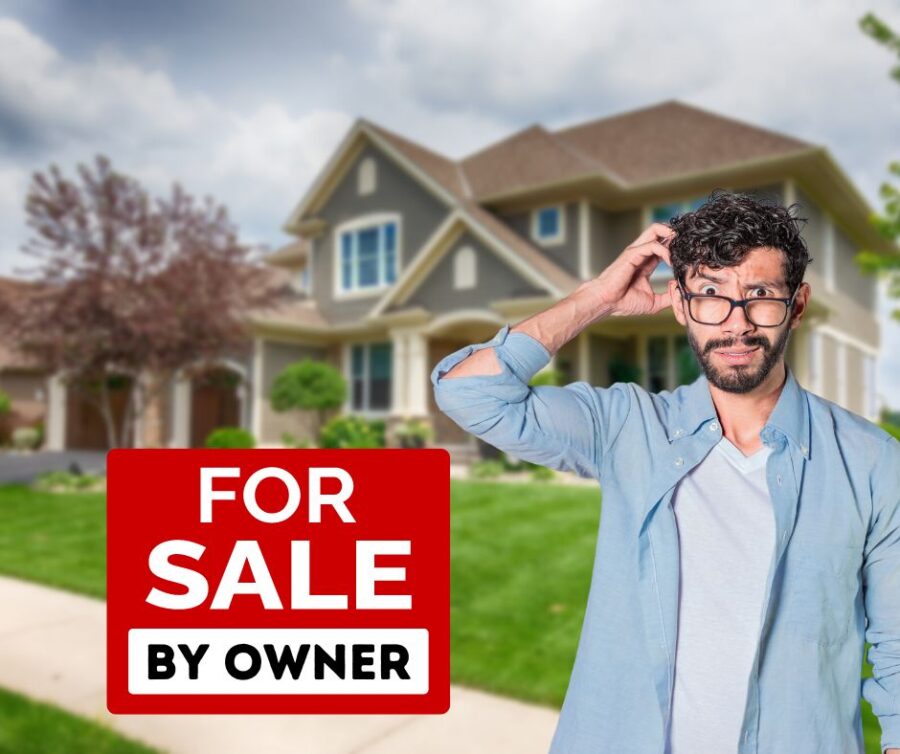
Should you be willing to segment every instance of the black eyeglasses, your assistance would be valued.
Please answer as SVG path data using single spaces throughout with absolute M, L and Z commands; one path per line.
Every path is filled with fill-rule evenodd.
M 693 321 L 707 325 L 718 325 L 726 321 L 735 307 L 742 307 L 748 320 L 758 327 L 776 327 L 783 324 L 799 288 L 789 298 L 767 297 L 758 297 L 747 299 L 735 300 L 725 296 L 710 294 L 700 294 L 689 292 L 679 283 L 679 289 L 688 303 L 688 311 Z

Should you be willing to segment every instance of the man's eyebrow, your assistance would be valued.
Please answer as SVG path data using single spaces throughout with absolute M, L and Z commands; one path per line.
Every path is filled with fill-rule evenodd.
M 778 288 L 785 285 L 781 282 L 769 280 L 760 280 L 744 284 L 744 288 L 752 288 L 760 286 L 772 288 Z M 697 273 L 696 278 L 704 279 L 721 284 L 725 282 L 724 280 L 707 273 Z

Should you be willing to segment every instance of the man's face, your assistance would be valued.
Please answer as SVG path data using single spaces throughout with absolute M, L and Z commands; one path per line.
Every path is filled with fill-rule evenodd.
M 747 393 L 762 384 L 783 356 L 791 331 L 800 321 L 798 314 L 805 306 L 809 288 L 804 282 L 795 299 L 793 319 L 790 310 L 781 325 L 773 327 L 758 326 L 749 320 L 743 308 L 734 307 L 726 320 L 718 325 L 699 324 L 689 315 L 687 303 L 676 290 L 678 282 L 672 281 L 670 285 L 676 317 L 687 329 L 688 339 L 709 382 L 721 390 L 733 393 Z M 791 296 L 784 279 L 782 251 L 761 246 L 749 252 L 739 265 L 715 270 L 701 265 L 696 275 L 688 271 L 685 288 L 688 292 L 700 294 L 715 294 L 735 299 L 762 297 L 786 298 Z

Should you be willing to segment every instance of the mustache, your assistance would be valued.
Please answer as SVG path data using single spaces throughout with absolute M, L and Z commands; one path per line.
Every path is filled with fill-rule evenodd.
M 753 348 L 759 346 L 765 351 L 769 350 L 770 346 L 769 342 L 764 338 L 760 336 L 746 338 L 740 341 L 734 339 L 726 340 L 711 340 L 706 343 L 704 350 L 704 355 L 714 350 L 733 347 L 739 345 L 746 348 Z

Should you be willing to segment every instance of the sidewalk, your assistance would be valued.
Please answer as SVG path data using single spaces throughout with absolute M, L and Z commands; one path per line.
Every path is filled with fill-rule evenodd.
M 456 686 L 451 688 L 451 710 L 445 715 L 346 716 L 232 715 L 194 715 L 114 716 L 107 712 L 105 701 L 105 602 L 0 576 L 0 685 L 102 723 L 125 735 L 174 754 L 241 754 L 260 752 L 267 754 L 449 754 L 547 754 L 557 719 L 555 711 Z

